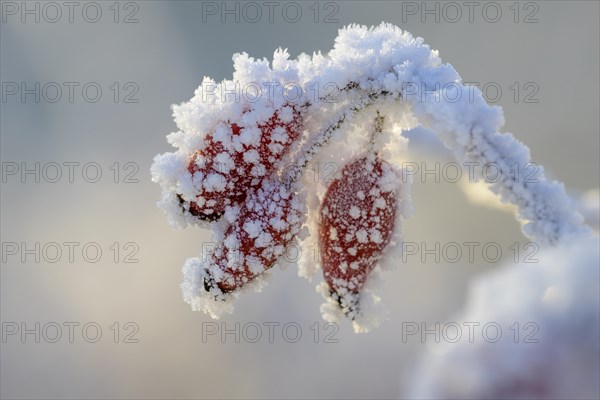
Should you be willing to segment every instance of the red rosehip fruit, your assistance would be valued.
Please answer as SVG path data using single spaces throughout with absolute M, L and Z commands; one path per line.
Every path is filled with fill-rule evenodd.
M 325 280 L 342 307 L 356 306 L 360 292 L 380 258 L 393 233 L 397 209 L 397 194 L 393 183 L 384 174 L 392 173 L 390 164 L 376 157 L 364 157 L 351 162 L 342 169 L 340 178 L 332 181 L 326 192 L 320 208 L 319 247 Z M 340 298 L 345 298 L 343 306 Z
M 243 286 L 264 272 L 273 267 L 285 252 L 287 248 L 300 233 L 305 217 L 305 206 L 292 190 L 288 189 L 282 184 L 265 180 L 260 188 L 253 190 L 246 199 L 235 222 L 226 229 L 224 241 L 218 245 L 215 251 L 211 254 L 207 274 L 210 278 L 204 281 L 205 290 L 210 291 L 216 286 L 223 293 L 231 292 Z
M 227 206 L 243 203 L 249 189 L 258 187 L 264 178 L 270 175 L 293 143 L 300 137 L 302 125 L 302 117 L 299 106 L 286 105 L 275 112 L 271 118 L 262 124 L 258 124 L 257 129 L 244 128 L 234 123 L 229 125 L 229 132 L 219 136 L 212 134 L 206 135 L 204 148 L 194 153 L 190 158 L 188 170 L 198 191 L 195 200 L 185 201 L 182 195 L 177 195 L 184 210 L 202 220 L 212 221 L 217 220 L 222 216 Z

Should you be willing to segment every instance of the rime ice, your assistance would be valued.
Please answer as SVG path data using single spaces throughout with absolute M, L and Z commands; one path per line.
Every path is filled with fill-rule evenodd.
M 172 107 L 177 130 L 166 137 L 176 151 L 156 156 L 151 170 L 153 181 L 161 185 L 162 195 L 158 203 L 173 226 L 184 227 L 189 224 L 210 227 L 219 245 L 213 253 L 190 259 L 184 267 L 183 291 L 186 302 L 215 316 L 232 309 L 231 302 L 244 288 L 261 288 L 268 269 L 275 265 L 293 236 L 304 244 L 298 273 L 310 278 L 320 266 L 310 256 L 310 241 L 318 238 L 330 244 L 326 253 L 338 272 L 326 274 L 326 282 L 318 288 L 328 299 L 321 310 L 329 321 L 344 315 L 340 310 L 356 307 L 356 295 L 333 301 L 328 290 L 351 292 L 361 287 L 360 312 L 353 320 L 356 331 L 365 331 L 379 323 L 380 298 L 375 294 L 378 271 L 385 270 L 401 248 L 401 220 L 411 215 L 410 179 L 398 187 L 407 140 L 400 134 L 421 124 L 436 133 L 459 161 L 498 164 L 504 178 L 489 187 L 506 202 L 515 204 L 526 235 L 544 244 L 558 245 L 574 237 L 583 237 L 591 233 L 571 203 L 562 184 L 547 180 L 541 167 L 535 174 L 533 184 L 522 179 L 530 159 L 529 149 L 509 134 L 499 132 L 504 122 L 501 108 L 487 105 L 479 89 L 463 87 L 459 74 L 423 41 L 388 23 L 370 28 L 353 24 L 340 30 L 331 51 L 291 59 L 286 50 L 276 50 L 271 61 L 235 54 L 233 79 L 217 83 L 206 76 L 190 101 Z M 306 167 L 314 161 L 323 175 L 328 161 L 338 166 L 335 179 L 344 166 L 364 156 L 365 148 L 373 146 L 395 173 L 383 173 L 375 187 L 358 190 L 352 195 L 357 204 L 369 204 L 368 210 L 358 205 L 344 207 L 344 216 L 319 234 L 319 209 L 328 187 L 324 180 L 309 178 Z M 221 96 L 232 89 L 259 84 L 261 95 L 251 101 L 244 96 Z M 384 130 L 374 138 L 370 135 L 374 114 L 386 116 Z M 324 88 L 337 87 L 335 102 L 320 98 L 313 88 Z M 366 248 L 378 249 L 380 256 L 364 264 L 357 260 L 367 253 Z M 456 86 L 471 94 L 449 103 Z M 285 88 L 291 86 L 303 89 L 293 102 Z M 345 280 L 346 276 L 370 269 L 361 279 Z M 343 253 L 336 251 L 336 243 L 343 243 Z M 397 202 L 390 198 L 395 189 Z M 521 174 L 514 174 L 515 165 Z

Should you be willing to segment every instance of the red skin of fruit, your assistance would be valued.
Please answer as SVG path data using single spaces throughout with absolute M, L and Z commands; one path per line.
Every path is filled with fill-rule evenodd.
M 210 290 L 210 286 L 216 284 L 223 293 L 231 292 L 242 286 L 267 270 L 273 267 L 282 254 L 277 254 L 276 247 L 281 246 L 279 250 L 284 251 L 298 233 L 301 227 L 302 215 L 292 207 L 293 194 L 288 191 L 282 197 L 280 185 L 272 185 L 268 187 L 264 186 L 250 194 L 242 208 L 236 221 L 227 228 L 225 235 L 226 239 L 232 235 L 236 238 L 234 247 L 229 249 L 227 241 L 220 243 L 212 256 L 212 264 L 217 266 L 224 274 L 224 278 L 205 286 L 206 290 Z M 271 236 L 269 244 L 265 246 L 260 244 L 261 238 L 250 233 L 244 228 L 247 222 L 261 225 L 258 230 Z M 264 267 L 258 271 L 251 268 L 252 259 L 257 261 Z M 228 264 L 228 255 L 234 253 L 236 262 L 233 266 Z M 282 221 L 281 225 L 275 226 L 271 223 L 274 219 Z
M 205 176 L 212 173 L 222 173 L 227 186 L 224 191 L 204 191 L 199 194 L 207 202 L 201 205 L 193 201 L 189 202 L 189 212 L 200 219 L 211 221 L 219 219 L 228 205 L 243 203 L 250 188 L 259 186 L 262 179 L 258 179 L 250 173 L 255 164 L 244 161 L 244 154 L 251 150 L 256 150 L 259 155 L 259 160 L 264 170 L 263 176 L 268 176 L 293 142 L 300 136 L 302 121 L 299 107 L 289 106 L 293 112 L 293 117 L 291 121 L 286 123 L 280 120 L 277 111 L 266 123 L 259 125 L 261 136 L 260 143 L 256 145 L 244 145 L 242 153 L 234 150 L 227 151 L 221 142 L 214 140 L 212 133 L 206 136 L 204 149 L 198 151 L 191 156 L 188 166 L 188 170 L 192 175 L 200 170 Z M 269 147 L 273 142 L 273 132 L 278 127 L 284 127 L 288 138 L 284 143 L 278 142 L 283 145 L 283 150 L 275 154 L 272 153 Z M 235 165 L 234 169 L 224 173 L 223 168 L 215 159 L 217 155 L 224 152 L 228 152 Z M 244 130 L 234 123 L 230 125 L 232 137 L 239 136 Z M 204 156 L 206 164 L 201 168 L 195 163 L 199 156 Z M 179 197 L 181 203 L 184 203 L 183 198 Z M 206 204 L 212 200 L 215 204 Z
M 325 280 L 331 289 L 337 294 L 348 292 L 358 294 L 366 282 L 368 277 L 380 258 L 383 250 L 390 240 L 393 232 L 396 215 L 396 191 L 381 192 L 379 182 L 383 172 L 382 167 L 386 162 L 378 158 L 372 160 L 361 158 L 346 165 L 341 172 L 341 178 L 334 180 L 327 189 L 320 210 L 319 243 Z M 376 229 L 380 235 L 375 234 L 377 243 L 371 240 L 371 234 Z M 365 240 L 364 232 L 369 234 Z M 358 208 L 360 216 L 356 218 Z M 379 189 L 379 194 L 374 193 Z
M 240 202 L 245 198 L 246 192 L 245 188 L 250 187 L 250 177 L 246 174 L 241 175 L 237 174 L 237 169 L 229 172 L 229 178 L 234 184 L 232 188 L 228 188 L 223 192 L 213 192 L 203 191 L 202 196 L 207 202 L 213 199 L 216 203 L 212 208 L 206 205 L 201 207 L 197 203 L 193 201 L 189 203 L 189 212 L 193 215 L 205 220 L 212 221 L 217 220 L 223 213 L 227 205 Z M 215 157 L 226 150 L 220 141 L 213 141 L 212 135 L 208 135 L 205 139 L 206 144 L 204 149 L 198 151 L 191 156 L 188 166 L 188 170 L 192 175 L 196 172 L 200 171 L 204 173 L 217 172 L 221 172 L 222 168 L 215 161 Z M 204 156 L 206 160 L 206 164 L 202 169 L 195 163 L 199 156 Z M 241 130 L 237 124 L 231 124 L 232 135 L 239 135 Z M 235 159 L 236 166 L 241 164 L 236 156 Z

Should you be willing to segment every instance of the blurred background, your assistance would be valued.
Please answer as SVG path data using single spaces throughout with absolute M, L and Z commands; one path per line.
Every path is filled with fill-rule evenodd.
M 232 76 L 231 54 L 244 51 L 257 58 L 270 58 L 277 47 L 287 48 L 292 56 L 331 49 L 339 28 L 350 23 L 372 25 L 387 21 L 423 38 L 468 81 L 489 87 L 488 98 L 505 109 L 506 128 L 532 149 L 532 158 L 592 209 L 597 208 L 599 179 L 599 2 L 587 1 L 520 2 L 481 2 L 472 12 L 459 2 L 460 15 L 444 2 L 341 1 L 333 2 L 276 2 L 271 14 L 262 1 L 247 7 L 244 2 L 154 1 L 80 3 L 72 11 L 63 2 L 3 2 L 0 45 L 2 93 L 0 125 L 2 173 L 1 200 L 1 397 L 9 398 L 400 398 L 409 384 L 409 374 L 430 342 L 423 343 L 417 336 L 402 340 L 406 322 L 427 323 L 450 321 L 463 304 L 470 279 L 512 260 L 511 246 L 528 244 L 509 208 L 496 207 L 495 199 L 463 190 L 463 184 L 416 180 L 413 189 L 414 216 L 402 227 L 406 240 L 434 247 L 435 243 L 497 242 L 503 251 L 502 261 L 488 262 L 477 252 L 475 261 L 454 263 L 411 257 L 386 274 L 382 297 L 389 311 L 389 321 L 368 334 L 355 334 L 346 320 L 335 331 L 321 320 L 316 283 L 299 278 L 295 268 L 274 271 L 272 281 L 261 294 L 245 295 L 234 312 L 213 325 L 209 316 L 191 311 L 180 297 L 181 266 L 188 257 L 198 256 L 209 232 L 194 228 L 173 230 L 155 204 L 161 192 L 150 180 L 149 169 L 154 155 L 172 150 L 164 135 L 176 130 L 169 105 L 189 100 L 205 75 L 218 81 Z M 421 146 L 411 153 L 417 162 L 428 159 Z M 239 344 L 233 332 L 221 338 L 222 329 L 239 332 Z M 253 344 L 257 327 L 262 327 L 262 336 Z M 268 325 L 274 328 L 271 344 Z

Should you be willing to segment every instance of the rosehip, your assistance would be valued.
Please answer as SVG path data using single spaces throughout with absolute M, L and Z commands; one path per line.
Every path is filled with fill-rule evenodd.
M 262 179 L 270 174 L 294 141 L 301 135 L 302 117 L 298 106 L 286 105 L 275 112 L 267 122 L 258 125 L 258 137 L 252 137 L 255 133 L 250 129 L 241 127 L 234 123 L 229 124 L 229 133 L 215 137 L 214 133 L 206 136 L 204 149 L 198 151 L 191 156 L 188 166 L 188 171 L 192 176 L 192 180 L 199 190 L 195 200 L 187 201 L 180 194 L 178 197 L 183 209 L 202 220 L 214 221 L 222 216 L 227 206 L 242 203 L 246 197 L 248 189 L 259 186 Z
M 380 158 L 361 158 L 350 163 L 342 169 L 340 178 L 333 181 L 328 188 L 320 208 L 319 247 L 325 279 L 333 295 L 347 312 L 356 311 L 360 291 L 365 284 L 370 273 L 375 267 L 392 235 L 396 216 L 397 197 L 394 185 L 385 175 L 391 171 L 391 166 Z
M 224 242 L 218 245 L 211 257 L 204 284 L 205 290 L 211 292 L 216 287 L 223 293 L 234 291 L 275 265 L 286 249 L 299 234 L 303 224 L 306 210 L 303 203 L 293 191 L 280 184 L 265 180 L 259 188 L 252 191 L 246 199 L 235 222 L 226 229 Z

